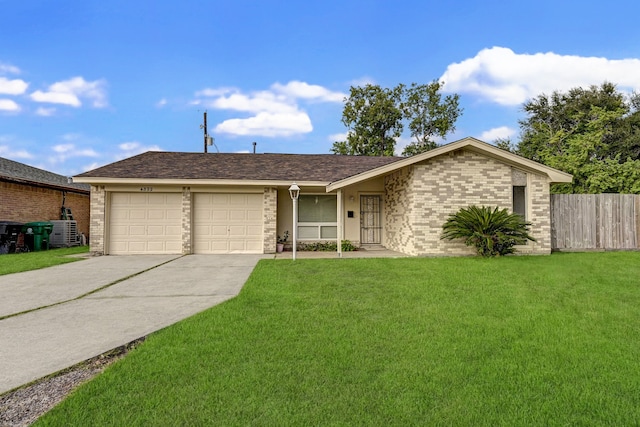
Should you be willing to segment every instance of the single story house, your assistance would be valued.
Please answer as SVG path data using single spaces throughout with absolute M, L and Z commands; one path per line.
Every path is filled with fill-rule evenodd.
M 90 188 L 89 184 L 69 183 L 69 177 L 57 174 L 4 158 L 0 158 L 0 221 L 32 222 L 39 221 L 57 220 L 61 219 L 61 210 L 63 206 L 71 210 L 73 217 L 77 222 L 77 232 L 88 236 L 89 232 L 90 202 Z
M 332 155 L 148 152 L 75 176 L 74 181 L 91 185 L 91 252 L 95 254 L 275 253 L 277 236 L 293 229 L 293 204 L 287 189 L 295 182 L 301 188 L 298 202 L 297 233 L 299 242 L 349 240 L 357 246 L 378 245 L 413 256 L 474 254 L 474 250 L 459 242 L 441 241 L 442 226 L 450 214 L 470 205 L 499 206 L 521 214 L 532 223 L 532 234 L 537 240 L 519 248 L 520 253 L 547 254 L 551 252 L 550 198 L 549 187 L 551 183 L 571 182 L 571 175 L 521 157 L 474 138 L 466 138 L 411 157 L 377 157 Z

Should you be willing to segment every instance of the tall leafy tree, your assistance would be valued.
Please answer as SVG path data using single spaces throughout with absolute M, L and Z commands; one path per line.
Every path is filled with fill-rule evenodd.
M 342 117 L 342 122 L 348 129 L 347 140 L 334 143 L 332 150 L 335 154 L 363 155 L 376 156 L 392 156 L 394 152 L 396 139 L 403 133 L 402 112 L 399 107 L 404 86 L 400 85 L 392 89 L 382 88 L 378 85 L 367 84 L 363 87 L 350 87 L 350 97 L 345 100 L 345 105 Z
M 438 146 L 433 137 L 437 136 L 444 139 L 447 134 L 455 131 L 455 122 L 463 111 L 459 106 L 459 94 L 449 95 L 443 98 L 440 91 L 444 83 L 435 80 L 428 84 L 419 85 L 415 83 L 406 88 L 403 101 L 401 106 L 404 116 L 409 122 L 408 126 L 415 141 L 413 141 L 404 148 L 402 156 L 410 156 L 434 149 Z
M 396 140 L 401 136 L 406 122 L 414 141 L 405 148 L 403 155 L 414 155 L 437 147 L 434 136 L 445 138 L 446 134 L 455 131 L 455 122 L 461 113 L 458 95 L 450 95 L 443 98 L 440 92 L 443 83 L 435 81 L 425 85 L 412 84 L 408 87 L 402 83 L 391 89 L 369 84 L 363 87 L 350 87 L 350 96 L 346 99 L 341 122 L 348 128 L 347 140 L 333 143 L 332 151 L 337 154 L 366 155 L 394 155 Z
M 640 101 L 635 94 L 632 98 L 625 97 L 611 82 L 587 88 L 574 88 L 565 93 L 556 91 L 549 95 L 541 95 L 525 103 L 523 108 L 528 117 L 520 121 L 521 131 L 521 141 L 511 151 L 574 175 L 573 183 L 554 186 L 551 191 L 565 193 L 640 192 L 639 173 L 635 172 L 640 165 L 640 115 L 638 108 Z M 501 141 L 499 147 L 509 149 L 509 145 Z

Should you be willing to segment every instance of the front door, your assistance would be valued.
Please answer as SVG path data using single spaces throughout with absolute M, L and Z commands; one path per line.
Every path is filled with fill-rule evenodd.
M 361 210 L 360 214 L 361 236 L 361 244 L 381 244 L 382 225 L 381 224 L 381 197 L 376 195 L 362 195 L 360 198 L 360 204 Z

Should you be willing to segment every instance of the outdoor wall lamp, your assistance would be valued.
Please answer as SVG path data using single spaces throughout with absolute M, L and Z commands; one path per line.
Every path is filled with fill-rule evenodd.
M 293 260 L 297 259 L 296 258 L 297 240 L 297 216 L 298 200 L 300 192 L 299 186 L 295 182 L 289 187 L 289 191 L 293 204 L 293 237 L 292 235 L 293 241 Z

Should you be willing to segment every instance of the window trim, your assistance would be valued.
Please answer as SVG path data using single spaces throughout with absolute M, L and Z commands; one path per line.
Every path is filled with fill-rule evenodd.
M 336 201 L 335 217 L 335 221 L 327 222 L 311 221 L 313 222 L 300 222 L 300 214 L 301 213 L 300 204 L 298 204 L 297 233 L 298 241 L 338 241 L 338 223 L 337 200 L 337 194 L 311 194 L 300 195 L 300 197 L 335 197 Z M 307 237 L 301 238 L 300 227 L 316 227 L 317 232 L 315 237 Z M 322 227 L 335 227 L 337 237 L 333 238 L 322 238 Z

